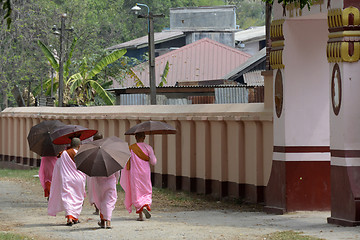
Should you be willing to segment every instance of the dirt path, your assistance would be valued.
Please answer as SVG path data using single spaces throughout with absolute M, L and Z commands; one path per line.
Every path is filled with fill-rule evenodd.
M 31 183 L 26 185 L 12 181 L 0 181 L 0 230 L 14 232 L 28 235 L 40 240 L 75 239 L 183 239 L 264 239 L 264 235 L 272 232 L 289 230 L 300 231 L 306 234 L 327 239 L 360 239 L 360 227 L 350 228 L 340 227 L 327 224 L 325 219 L 331 214 L 327 212 L 300 212 L 279 216 L 256 212 L 244 212 L 224 210 L 188 211 L 177 212 L 173 211 L 158 211 L 154 209 L 150 220 L 142 222 L 136 221 L 136 213 L 131 214 L 117 206 L 114 212 L 112 221 L 113 229 L 100 229 L 97 225 L 98 217 L 92 214 L 93 208 L 85 203 L 80 219 L 81 223 L 70 227 L 65 225 L 65 219 L 62 213 L 55 218 L 47 215 L 47 202 L 42 196 L 42 188 Z

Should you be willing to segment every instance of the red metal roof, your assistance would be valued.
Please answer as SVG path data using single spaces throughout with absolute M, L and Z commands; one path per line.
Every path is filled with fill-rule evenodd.
M 160 84 L 161 76 L 168 60 L 169 62 L 169 69 L 166 86 L 174 86 L 178 82 L 201 81 L 217 80 L 219 79 L 239 66 L 252 56 L 251 55 L 225 45 L 207 38 L 205 38 L 155 58 L 156 86 Z M 144 63 L 134 67 L 134 71 L 146 87 L 149 86 L 149 76 L 148 63 Z M 134 82 L 130 80 L 124 87 L 134 86 Z

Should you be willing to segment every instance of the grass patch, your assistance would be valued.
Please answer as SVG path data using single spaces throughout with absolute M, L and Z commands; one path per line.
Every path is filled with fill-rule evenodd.
M 265 240 L 265 239 L 268 240 L 323 240 L 323 239 L 305 235 L 301 235 L 303 234 L 303 232 L 287 231 L 283 231 L 279 232 L 275 232 L 267 235 L 262 238 Z
M 24 236 L 16 234 L 4 232 L 0 232 L 0 239 L 3 240 L 26 240 L 35 239 L 33 238 Z
M 0 179 L 3 180 L 18 180 L 35 181 L 39 181 L 38 178 L 35 178 L 34 175 L 38 175 L 39 168 L 34 168 L 34 169 L 26 170 L 22 170 L 4 169 L 0 169 Z
M 153 204 L 154 208 L 164 210 L 162 211 L 171 210 L 193 211 L 198 210 L 227 210 L 248 211 L 255 212 L 262 211 L 262 206 L 255 204 L 251 204 L 247 203 L 240 199 L 234 199 L 224 198 L 220 200 L 208 195 L 205 195 L 187 192 L 182 191 L 178 191 L 174 192 L 173 190 L 157 188 L 153 187 Z

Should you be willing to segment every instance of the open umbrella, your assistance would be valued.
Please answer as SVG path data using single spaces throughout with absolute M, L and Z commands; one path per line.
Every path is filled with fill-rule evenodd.
M 125 132 L 125 135 L 133 135 L 137 133 L 143 132 L 146 134 L 174 134 L 176 133 L 176 129 L 170 125 L 164 122 L 158 121 L 146 121 L 144 122 L 143 122 L 134 126 Z
M 104 139 L 96 140 L 88 143 L 81 146 L 79 150 L 75 156 L 75 162 L 78 170 L 82 171 L 89 176 L 109 176 L 124 167 L 130 156 L 130 153 L 128 143 L 124 141 L 117 137 L 110 137 Z
M 57 156 L 59 152 L 63 151 L 66 147 L 63 145 L 56 145 L 52 143 L 51 134 L 59 128 L 66 125 L 58 120 L 47 120 L 40 123 L 36 125 L 31 128 L 27 137 L 28 142 L 30 150 L 42 156 Z
M 75 137 L 80 138 L 80 140 L 83 140 L 89 138 L 97 133 L 97 130 L 95 130 L 89 129 L 79 125 L 66 125 L 59 128 L 51 134 L 51 138 L 53 139 L 53 143 L 56 144 L 69 144 L 71 143 L 71 139 Z

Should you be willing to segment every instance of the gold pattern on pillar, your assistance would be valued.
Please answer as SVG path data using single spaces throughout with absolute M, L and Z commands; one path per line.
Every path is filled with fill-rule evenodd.
M 344 9 L 332 9 L 328 11 L 328 16 L 329 38 L 327 45 L 327 54 L 328 62 L 355 62 L 359 61 L 360 57 L 360 12 L 358 8 L 353 7 L 349 7 Z
M 270 57 L 270 64 L 273 70 L 274 69 L 280 69 L 285 67 L 283 63 L 282 58 L 284 46 L 284 42 L 283 27 L 284 19 L 280 20 L 276 20 L 272 21 L 270 29 L 271 46 Z

